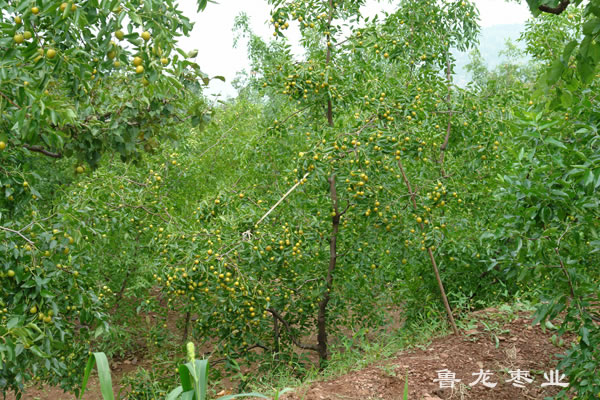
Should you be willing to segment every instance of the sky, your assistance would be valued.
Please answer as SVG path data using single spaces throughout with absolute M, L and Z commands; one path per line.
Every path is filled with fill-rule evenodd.
M 222 75 L 227 79 L 225 83 L 218 80 L 212 81 L 207 92 L 212 95 L 224 97 L 235 96 L 236 91 L 230 84 L 240 70 L 248 69 L 249 65 L 245 43 L 241 42 L 237 48 L 233 47 L 234 36 L 233 29 L 234 18 L 243 12 L 249 16 L 251 28 L 254 32 L 267 40 L 272 37 L 272 30 L 268 25 L 270 7 L 266 0 L 217 0 L 218 4 L 209 3 L 204 12 L 198 14 L 196 0 L 179 0 L 179 6 L 183 13 L 195 23 L 194 29 L 189 37 L 180 39 L 180 46 L 187 51 L 194 49 L 199 49 L 198 56 L 196 60 L 204 72 L 210 76 Z M 524 0 L 522 4 L 514 3 L 508 3 L 504 0 L 474 0 L 480 12 L 481 27 L 486 27 L 503 24 L 522 24 L 531 16 Z M 368 0 L 364 10 L 364 14 L 373 15 L 382 11 L 392 11 L 394 6 L 386 1 Z

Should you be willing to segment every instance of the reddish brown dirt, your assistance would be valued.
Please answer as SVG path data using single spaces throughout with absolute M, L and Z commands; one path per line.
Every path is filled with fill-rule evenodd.
M 426 348 L 403 351 L 393 359 L 323 382 L 319 382 L 295 390 L 294 394 L 284 396 L 284 400 L 403 400 L 405 377 L 408 376 L 409 400 L 467 399 L 506 400 L 531 399 L 542 399 L 560 392 L 558 387 L 540 387 L 544 380 L 544 373 L 556 368 L 558 361 L 554 355 L 565 350 L 551 343 L 552 332 L 542 330 L 539 325 L 534 327 L 524 314 L 512 321 L 500 325 L 491 332 L 482 323 L 458 336 L 449 336 L 436 339 Z M 534 380 L 523 388 L 518 388 L 507 382 L 511 377 L 510 372 L 518 369 L 529 372 Z M 460 380 L 453 389 L 447 388 L 441 390 L 437 371 L 445 369 L 455 373 L 455 378 Z M 478 377 L 471 375 L 481 370 L 493 372 L 488 382 L 498 382 L 494 388 L 484 387 L 481 383 L 469 386 Z M 488 313 L 476 316 L 485 321 Z
M 22 399 L 25 400 L 73 400 L 77 398 L 72 394 L 63 392 L 60 388 L 43 386 L 39 387 L 34 386 L 27 389 Z M 120 387 L 119 383 L 124 375 L 134 372 L 141 365 L 135 360 L 126 360 L 123 362 L 116 362 L 111 364 L 114 397 L 118 398 Z M 95 372 L 93 372 L 89 379 L 86 391 L 81 399 L 86 400 L 101 400 L 102 396 L 100 390 L 99 382 Z M 13 395 L 9 394 L 6 400 L 15 400 Z M 150 365 L 144 364 L 145 369 Z

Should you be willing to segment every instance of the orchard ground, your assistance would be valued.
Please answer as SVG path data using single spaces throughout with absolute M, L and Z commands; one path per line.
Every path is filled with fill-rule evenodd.
M 357 400 L 374 399 L 388 400 L 403 399 L 405 379 L 408 383 L 408 399 L 434 400 L 455 398 L 466 399 L 541 399 L 558 394 L 561 388 L 557 386 L 540 386 L 546 381 L 544 374 L 556 369 L 559 362 L 558 355 L 566 350 L 574 335 L 567 335 L 557 340 L 554 325 L 533 325 L 530 312 L 514 307 L 503 306 L 474 312 L 460 321 L 461 336 L 448 335 L 423 337 L 418 343 L 388 355 L 384 350 L 362 349 L 363 343 L 357 343 L 356 348 L 347 350 L 355 359 L 362 352 L 363 358 L 348 363 L 341 352 L 336 365 L 295 388 L 293 392 L 283 396 L 287 400 Z M 154 360 L 137 358 L 143 354 L 111 362 L 116 398 L 127 399 L 126 391 L 119 393 L 124 376 L 134 374 L 137 368 L 152 368 Z M 74 398 L 57 388 L 47 387 L 38 388 L 32 387 L 25 393 L 24 400 L 43 400 L 48 399 L 65 400 Z M 533 382 L 524 384 L 523 389 L 512 385 L 510 371 L 529 371 Z M 447 370 L 455 374 L 455 389 L 440 388 L 438 371 Z M 218 395 L 235 393 L 238 382 L 234 380 L 220 382 L 212 388 Z M 89 400 L 101 398 L 97 376 L 92 376 L 88 389 L 82 399 Z M 488 371 L 492 374 L 475 384 L 480 370 Z M 482 383 L 497 384 L 492 389 Z M 336 351 L 344 351 L 341 344 Z M 248 370 L 245 374 L 251 374 L 256 371 Z M 395 346 L 393 341 L 386 346 Z

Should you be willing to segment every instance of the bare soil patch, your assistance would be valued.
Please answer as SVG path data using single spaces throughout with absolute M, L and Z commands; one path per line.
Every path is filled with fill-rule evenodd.
M 331 380 L 316 383 L 296 389 L 294 393 L 284 396 L 285 400 L 390 400 L 403 399 L 405 380 L 408 375 L 408 398 L 412 400 L 469 399 L 492 399 L 499 400 L 540 399 L 557 394 L 561 388 L 557 386 L 541 386 L 548 380 L 543 376 L 556 368 L 559 362 L 555 355 L 564 352 L 566 346 L 559 347 L 554 345 L 551 339 L 553 332 L 532 325 L 531 319 L 525 314 L 520 314 L 517 318 L 497 326 L 492 331 L 489 324 L 480 324 L 458 336 L 448 336 L 435 339 L 425 348 L 402 351 L 394 359 L 375 364 L 365 369 L 354 371 Z M 454 382 L 454 388 L 441 387 L 439 370 L 454 373 L 458 382 Z M 524 387 L 516 387 L 511 380 L 519 369 L 529 372 L 531 382 L 520 379 Z M 474 384 L 481 370 L 490 372 L 488 384 L 498 383 L 494 388 L 484 386 L 482 382 Z M 485 313 L 477 313 L 477 318 L 485 322 L 490 310 Z M 573 337 L 563 337 L 567 344 Z M 447 381 L 444 386 L 452 385 Z

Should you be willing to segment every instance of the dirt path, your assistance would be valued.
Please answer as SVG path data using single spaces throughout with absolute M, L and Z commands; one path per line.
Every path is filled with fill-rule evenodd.
M 531 320 L 524 314 L 509 322 L 498 323 L 493 309 L 473 316 L 483 321 L 459 337 L 451 336 L 436 339 L 426 348 L 403 351 L 393 359 L 323 382 L 318 382 L 296 390 L 294 394 L 285 396 L 285 400 L 402 400 L 406 376 L 408 376 L 408 400 L 468 399 L 505 400 L 532 399 L 543 399 L 559 392 L 561 388 L 556 386 L 540 386 L 546 381 L 544 374 L 556 369 L 558 362 L 554 355 L 564 351 L 567 346 L 559 347 L 552 344 L 553 331 L 543 331 L 540 326 L 531 326 Z M 519 369 L 530 373 L 531 384 L 522 378 L 523 388 L 515 387 L 510 380 L 516 376 Z M 452 389 L 452 373 L 456 380 Z M 485 374 L 479 374 L 482 369 Z M 474 384 L 478 377 L 480 381 Z

